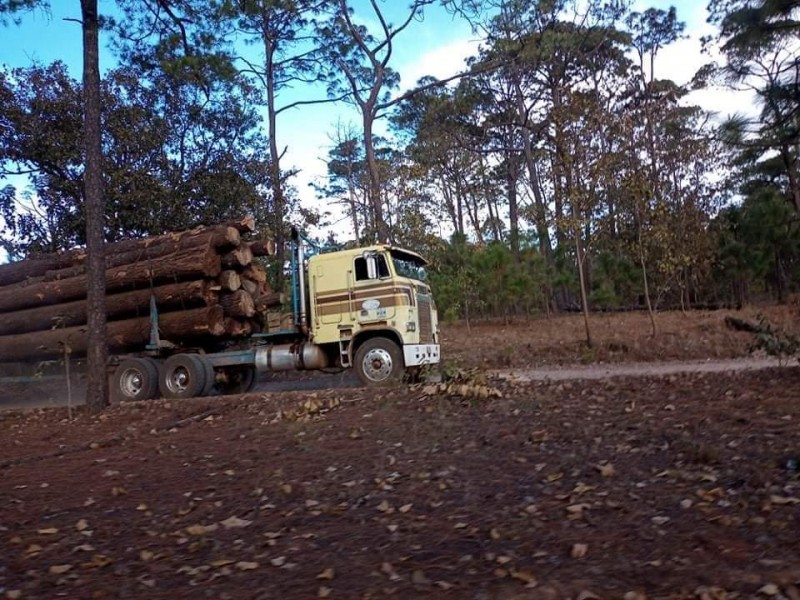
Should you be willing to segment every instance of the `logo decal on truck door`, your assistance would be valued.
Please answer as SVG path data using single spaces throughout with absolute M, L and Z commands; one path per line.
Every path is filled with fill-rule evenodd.
M 380 300 L 373 298 L 362 301 L 362 309 L 367 310 L 375 310 L 381 306 Z

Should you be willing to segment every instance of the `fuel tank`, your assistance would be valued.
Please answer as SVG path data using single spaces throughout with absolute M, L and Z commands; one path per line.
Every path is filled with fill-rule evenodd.
M 306 342 L 299 343 L 263 346 L 256 349 L 255 354 L 255 367 L 259 372 L 266 371 L 311 370 L 327 368 L 328 364 L 327 356 L 321 347 L 315 344 Z

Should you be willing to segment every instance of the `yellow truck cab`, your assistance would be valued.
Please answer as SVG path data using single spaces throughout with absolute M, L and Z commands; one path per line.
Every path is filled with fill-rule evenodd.
M 307 271 L 309 300 L 309 341 L 320 346 L 338 345 L 338 361 L 342 367 L 353 367 L 364 382 L 372 385 L 401 378 L 404 370 L 440 362 L 440 353 L 437 311 L 426 276 L 426 260 L 414 252 L 389 245 L 375 245 L 369 247 L 319 254 L 309 258 Z

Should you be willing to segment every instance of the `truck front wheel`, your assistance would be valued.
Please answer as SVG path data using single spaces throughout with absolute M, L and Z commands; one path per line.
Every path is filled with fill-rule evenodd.
M 364 342 L 358 349 L 355 355 L 354 366 L 361 381 L 368 386 L 384 386 L 400 381 L 404 371 L 404 366 L 402 353 L 398 345 L 390 339 L 382 337 L 375 337 Z
M 148 400 L 156 397 L 158 390 L 158 370 L 157 363 L 149 358 L 131 358 L 121 362 L 114 372 L 112 383 L 112 396 L 116 399 L 123 401 Z
M 159 377 L 159 387 L 163 396 L 170 399 L 180 399 L 201 396 L 206 389 L 207 375 L 206 368 L 201 358 L 195 355 L 187 354 L 176 354 L 166 359 L 161 366 Z

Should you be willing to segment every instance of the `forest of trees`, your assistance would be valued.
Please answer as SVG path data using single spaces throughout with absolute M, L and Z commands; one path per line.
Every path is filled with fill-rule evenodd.
M 578 310 L 738 305 L 769 298 L 783 302 L 800 284 L 800 2 L 781 0 L 710 0 L 709 15 L 717 34 L 704 43 L 721 50 L 722 59 L 703 68 L 685 86 L 659 76 L 658 54 L 684 36 L 684 24 L 675 9 L 633 11 L 623 2 L 555 0 L 214 0 L 116 0 L 112 14 L 99 16 L 117 65 L 99 82 L 103 227 L 106 241 L 161 233 L 251 213 L 282 250 L 288 225 L 321 226 L 327 204 L 338 204 L 348 222 L 337 242 L 389 241 L 419 250 L 432 260 L 431 277 L 441 314 L 447 319 L 497 317 Z M 11 259 L 87 244 L 84 85 L 61 62 L 0 69 L 0 221 L 3 248 Z M 444 11 L 468 23 L 483 42 L 461 71 L 444 80 L 423 77 L 412 89 L 401 88 L 395 65 L 396 49 L 411 42 L 425 12 Z M 281 115 L 288 110 L 310 110 L 320 103 L 349 104 L 358 122 L 338 124 L 329 132 L 328 177 L 317 185 L 318 211 L 300 204 L 295 174 L 283 157 L 291 133 L 281 129 Z M 753 90 L 758 102 L 756 117 L 734 116 L 722 122 L 687 100 L 688 93 L 707 85 Z M 15 27 L 33 11 L 48 11 L 44 0 L 0 0 L 0 26 Z

